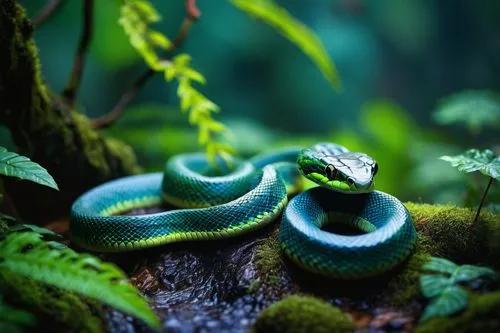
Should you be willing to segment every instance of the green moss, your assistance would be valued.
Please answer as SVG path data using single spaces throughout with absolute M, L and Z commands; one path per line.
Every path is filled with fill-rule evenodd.
M 458 315 L 448 317 L 436 318 L 432 319 L 417 326 L 416 333 L 451 333 L 484 332 L 500 332 L 500 291 L 484 295 L 471 295 L 467 309 Z
M 279 282 L 279 278 L 278 273 L 282 266 L 279 243 L 278 242 L 278 231 L 276 230 L 267 238 L 261 241 L 255 252 L 254 263 L 257 269 L 258 276 L 260 282 L 265 285 L 274 286 Z
M 0 290 L 4 298 L 5 302 L 19 309 L 33 313 L 36 318 L 38 329 L 45 328 L 55 332 L 105 332 L 104 317 L 102 307 L 97 303 L 83 298 L 74 293 L 63 291 L 57 288 L 43 284 L 4 270 L 0 272 Z
M 485 211 L 481 215 L 477 223 L 473 225 L 475 211 L 468 208 L 463 208 L 447 205 L 438 205 L 409 203 L 405 204 L 413 218 L 415 226 L 421 238 L 421 243 L 426 252 L 434 256 L 444 257 L 457 262 L 475 263 L 479 262 L 499 267 L 500 245 L 500 214 L 495 214 Z
M 272 305 L 262 312 L 257 319 L 253 328 L 253 332 L 258 333 L 264 332 L 269 333 L 279 332 L 280 333 L 297 333 L 301 332 L 332 333 L 352 332 L 355 327 L 351 319 L 338 308 L 331 305 L 314 297 L 293 295 L 286 298 Z
M 461 263 L 485 263 L 499 268 L 500 247 L 497 240 L 500 236 L 500 215 L 483 212 L 478 223 L 474 226 L 472 222 L 475 215 L 475 210 L 447 205 L 418 204 L 409 202 L 404 204 L 408 209 L 412 217 L 419 236 L 415 251 L 409 259 L 403 266 L 401 271 L 391 279 L 388 285 L 389 302 L 397 306 L 405 304 L 419 296 L 420 292 L 419 279 L 421 272 L 421 266 L 432 256 L 443 257 Z
M 414 299 L 420 294 L 420 289 L 419 280 L 421 273 L 421 266 L 430 259 L 430 256 L 421 245 L 417 243 L 416 249 L 409 259 L 404 263 L 402 264 L 401 271 L 390 280 L 387 286 L 387 290 L 388 298 L 387 302 L 394 306 L 402 306 Z

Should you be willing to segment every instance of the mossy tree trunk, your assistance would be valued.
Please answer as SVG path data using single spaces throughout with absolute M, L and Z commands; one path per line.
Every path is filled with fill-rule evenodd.
M 21 5 L 15 0 L 2 0 L 0 7 L 0 122 L 9 129 L 20 154 L 27 156 L 48 169 L 60 187 L 60 192 L 39 186 L 10 179 L 6 181 L 6 190 L 14 202 L 21 216 L 32 221 L 40 222 L 66 215 L 73 200 L 86 190 L 104 181 L 137 172 L 138 168 L 134 153 L 130 147 L 118 141 L 103 137 L 91 128 L 86 117 L 65 105 L 63 100 L 51 94 L 41 78 L 39 61 L 35 44 L 32 38 L 33 27 Z

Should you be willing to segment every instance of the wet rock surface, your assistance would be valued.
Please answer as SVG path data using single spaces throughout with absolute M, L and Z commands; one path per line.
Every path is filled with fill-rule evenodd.
M 340 308 L 352 317 L 358 328 L 355 332 L 411 332 L 416 315 L 421 311 L 421 305 L 416 302 L 403 309 L 386 307 L 384 297 L 380 295 L 380 289 L 387 285 L 388 280 L 394 273 L 381 277 L 376 280 L 347 282 L 324 278 L 305 272 L 281 256 L 271 277 L 256 266 L 256 251 L 262 242 L 274 235 L 277 223 L 243 237 L 238 237 L 222 241 L 195 242 L 174 244 L 142 251 L 112 255 L 106 255 L 105 259 L 115 262 L 131 276 L 131 280 L 150 301 L 153 307 L 160 317 L 166 332 L 247 332 L 260 312 L 273 303 L 291 294 L 306 293 L 319 297 Z M 151 332 L 148 328 L 137 320 L 115 311 L 108 311 L 108 326 L 111 332 Z M 133 213 L 150 213 L 159 210 L 147 210 Z

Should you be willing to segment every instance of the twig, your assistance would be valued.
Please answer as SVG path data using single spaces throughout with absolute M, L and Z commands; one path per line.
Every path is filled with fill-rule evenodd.
M 196 4 L 196 0 L 185 0 L 185 5 L 187 16 L 193 21 L 198 19 L 201 15 L 201 13 Z
M 474 224 L 477 223 L 480 213 L 481 210 L 484 203 L 484 201 L 491 185 L 493 181 L 494 178 L 492 177 L 490 177 L 488 184 L 484 192 L 479 206 L 474 220 Z
M 64 0 L 52 0 L 47 3 L 44 8 L 41 9 L 37 14 L 33 20 L 33 24 L 36 28 L 42 24 L 59 9 L 61 8 L 61 6 L 64 2 Z
M 139 78 L 135 80 L 131 88 L 124 94 L 120 98 L 118 102 L 111 112 L 108 113 L 101 117 L 91 120 L 91 128 L 106 128 L 112 125 L 118 118 L 121 114 L 125 108 L 131 101 L 146 82 L 150 78 L 156 73 L 154 70 L 150 69 L 143 73 Z
M 81 79 L 88 47 L 92 38 L 93 24 L 93 8 L 94 0 L 84 0 L 83 10 L 84 14 L 83 32 L 82 32 L 74 63 L 73 68 L 69 82 L 62 94 L 68 104 L 73 105 L 79 88 L 81 83 Z
M 99 128 L 106 128 L 110 126 L 120 117 L 122 113 L 132 100 L 140 89 L 144 86 L 147 81 L 157 73 L 153 69 L 148 69 L 137 79 L 133 83 L 130 89 L 120 97 L 119 101 L 111 111 L 102 117 L 96 118 L 91 121 L 91 126 L 96 129 Z M 196 0 L 185 0 L 186 16 L 183 21 L 179 30 L 179 32 L 166 52 L 170 53 L 178 49 L 187 36 L 193 23 L 199 18 L 201 14 L 199 10 L 196 6 Z

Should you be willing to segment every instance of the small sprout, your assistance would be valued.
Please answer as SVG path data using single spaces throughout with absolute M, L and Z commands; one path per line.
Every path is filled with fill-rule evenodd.
M 434 257 L 431 257 L 430 261 L 423 265 L 424 270 L 433 272 L 433 274 L 425 274 L 420 277 L 420 284 L 423 295 L 430 300 L 420 319 L 420 323 L 434 317 L 445 316 L 451 315 L 460 311 L 466 308 L 468 304 L 468 294 L 465 288 L 458 283 L 469 282 L 483 276 L 497 277 L 497 273 L 490 268 L 471 265 L 458 265 L 446 259 Z
M 458 168 L 459 171 L 468 173 L 470 172 L 479 171 L 483 174 L 490 177 L 489 181 L 483 195 L 475 217 L 474 222 L 477 222 L 480 212 L 489 189 L 494 179 L 500 180 L 500 156 L 496 156 L 492 151 L 487 149 L 482 152 L 476 149 L 470 149 L 461 155 L 453 156 L 443 156 L 439 158 L 445 161 L 450 162 L 452 166 Z

